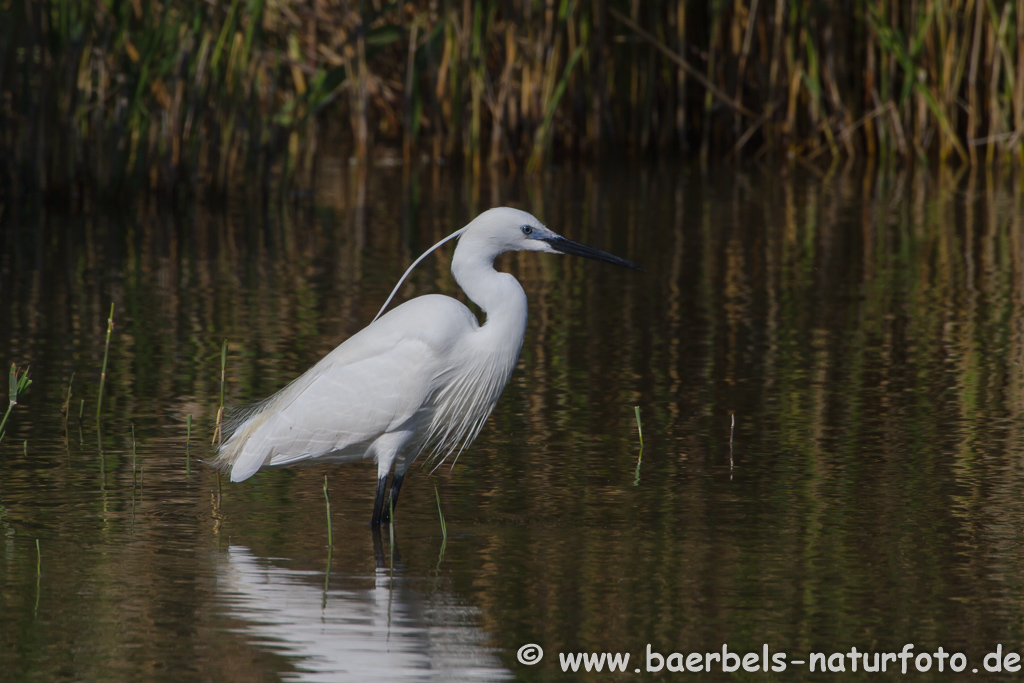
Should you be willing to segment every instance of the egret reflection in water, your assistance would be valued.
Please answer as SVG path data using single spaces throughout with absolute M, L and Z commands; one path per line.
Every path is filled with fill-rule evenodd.
M 231 546 L 217 579 L 226 614 L 246 624 L 237 631 L 255 645 L 292 659 L 296 670 L 289 678 L 301 681 L 498 681 L 512 678 L 493 651 L 484 644 L 488 636 L 475 625 L 479 610 L 460 603 L 452 594 L 432 586 L 422 591 L 411 585 L 398 569 L 378 568 L 375 576 L 335 578 L 335 586 L 326 586 L 323 572 L 291 569 L 281 566 L 281 560 L 255 557 L 245 546 Z

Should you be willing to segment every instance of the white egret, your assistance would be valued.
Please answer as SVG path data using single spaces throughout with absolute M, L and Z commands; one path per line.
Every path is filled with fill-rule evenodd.
M 262 468 L 290 465 L 304 461 L 344 462 L 374 458 L 378 471 L 378 483 L 371 524 L 386 521 L 394 508 L 407 469 L 425 449 L 443 460 L 465 448 L 475 439 L 507 383 L 521 350 L 527 321 L 527 297 L 514 276 L 494 270 L 493 259 L 507 251 L 531 251 L 578 255 L 612 264 L 643 270 L 629 261 L 567 239 L 546 228 L 531 214 L 511 208 L 494 208 L 483 213 L 466 226 L 433 246 L 410 266 L 373 321 L 276 394 L 248 408 L 227 423 L 224 442 L 213 465 L 229 471 L 232 482 L 244 481 Z M 451 297 L 433 294 L 416 297 L 381 316 L 409 272 L 434 249 L 457 236 L 460 240 L 452 258 L 452 273 L 465 294 L 487 314 L 483 326 L 466 306 Z M 384 502 L 388 475 L 395 466 L 388 501 Z

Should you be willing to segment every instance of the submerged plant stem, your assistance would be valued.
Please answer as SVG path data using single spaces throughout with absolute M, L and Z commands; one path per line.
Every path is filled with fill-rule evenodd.
M 36 599 L 34 609 L 34 615 L 38 615 L 41 590 L 41 552 L 39 539 L 37 538 L 35 543 L 37 552 L 36 592 Z
M 186 453 L 186 475 L 190 474 L 190 440 L 192 424 L 192 414 L 187 415 Z
M 441 503 L 438 490 L 435 485 L 435 494 L 439 516 L 443 540 L 446 541 L 447 539 L 447 535 L 445 518 L 441 507 Z
M 439 572 L 441 563 L 443 559 L 446 547 L 447 539 L 447 534 L 445 518 L 443 514 L 438 490 L 435 485 L 435 495 L 437 503 L 442 534 L 442 543 L 439 552 L 436 570 Z
M 643 444 L 642 429 L 639 406 L 635 406 L 635 416 L 638 429 L 638 433 L 640 446 L 635 473 L 634 482 L 634 486 L 638 486 L 640 481 L 640 473 L 643 450 Z

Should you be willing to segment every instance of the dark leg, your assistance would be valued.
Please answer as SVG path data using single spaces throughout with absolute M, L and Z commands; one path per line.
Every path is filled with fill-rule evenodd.
M 387 476 L 379 477 L 377 488 L 371 523 L 374 526 L 379 526 L 384 512 L 385 497 L 387 481 Z
M 404 477 L 404 473 L 400 474 L 396 473 L 393 477 L 389 496 L 387 501 L 384 505 L 383 512 L 382 521 L 386 523 L 390 521 L 390 516 L 396 507 L 399 493 Z

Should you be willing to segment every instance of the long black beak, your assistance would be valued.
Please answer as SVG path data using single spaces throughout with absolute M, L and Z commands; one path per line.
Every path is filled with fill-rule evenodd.
M 586 257 L 598 261 L 641 271 L 645 269 L 627 260 L 560 236 L 554 236 L 549 238 L 543 238 L 552 248 L 561 253 Z

